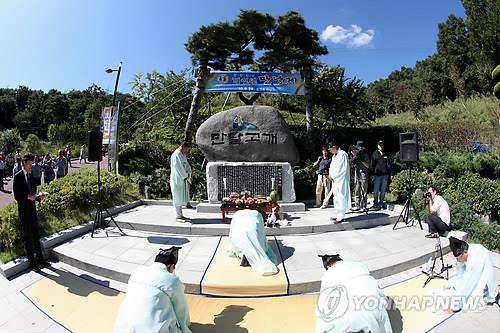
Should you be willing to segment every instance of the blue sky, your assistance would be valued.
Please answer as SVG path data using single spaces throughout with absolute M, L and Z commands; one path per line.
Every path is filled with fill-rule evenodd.
M 232 21 L 241 9 L 256 9 L 276 16 L 295 9 L 304 16 L 308 26 L 317 30 L 323 37 L 330 54 L 320 59 L 327 64 L 344 66 L 348 75 L 358 77 L 366 83 L 385 77 L 392 71 L 403 66 L 413 66 L 416 60 L 424 59 L 436 51 L 437 24 L 445 21 L 449 14 L 464 16 L 463 8 L 459 0 L 424 0 L 414 1 L 380 0 L 326 0 L 312 1 L 216 0 L 206 1 L 184 0 L 180 1 L 160 0 L 133 1 L 129 0 L 52 0 L 48 1 L 32 0 L 0 0 L 0 87 L 15 87 L 25 85 L 35 89 L 49 90 L 53 88 L 65 91 L 73 89 L 83 89 L 95 83 L 111 91 L 114 85 L 114 76 L 104 73 L 105 69 L 123 62 L 122 76 L 119 91 L 130 91 L 128 83 L 135 73 L 156 70 L 163 72 L 170 70 L 178 71 L 191 66 L 189 55 L 183 47 L 188 37 L 202 25 L 227 20 Z

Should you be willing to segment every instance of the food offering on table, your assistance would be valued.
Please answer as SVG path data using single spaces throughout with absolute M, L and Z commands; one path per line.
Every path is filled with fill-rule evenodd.
M 222 201 L 222 207 L 224 207 L 247 208 L 267 207 L 272 208 L 278 206 L 277 201 L 271 200 L 271 197 L 276 200 L 276 196 L 270 196 L 266 198 L 265 196 L 260 196 L 252 197 L 249 191 L 244 191 L 240 193 L 232 192 L 229 197 L 224 197 Z

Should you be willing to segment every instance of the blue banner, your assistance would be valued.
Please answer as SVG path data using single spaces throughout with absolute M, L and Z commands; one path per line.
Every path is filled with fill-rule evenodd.
M 284 94 L 297 95 L 304 95 L 304 81 L 299 73 L 286 73 L 264 72 L 241 72 L 219 71 L 212 71 L 209 76 L 205 86 L 205 92 L 235 92 Z

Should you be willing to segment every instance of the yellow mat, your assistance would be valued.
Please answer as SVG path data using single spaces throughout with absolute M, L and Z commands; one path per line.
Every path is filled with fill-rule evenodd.
M 389 311 L 393 333 L 423 333 L 428 332 L 431 328 L 451 316 L 442 311 L 438 312 L 434 312 L 431 306 L 421 309 L 422 299 L 429 295 L 430 290 L 444 287 L 447 281 L 440 279 L 433 279 L 425 288 L 421 288 L 427 278 L 426 274 L 419 276 L 386 288 L 383 290 L 386 297 L 394 300 L 397 307 Z M 399 306 L 403 303 L 408 305 L 405 307 Z
M 271 276 L 263 276 L 250 267 L 240 267 L 241 260 L 237 258 L 232 258 L 227 255 L 227 250 L 232 246 L 228 237 L 222 237 L 221 241 L 216 251 L 216 253 L 201 283 L 201 292 L 206 295 L 242 297 L 288 295 L 288 281 L 275 238 L 273 237 L 268 238 L 269 245 L 271 246 L 279 261 L 279 273 Z
M 316 295 L 261 298 L 215 298 L 200 296 L 186 295 L 190 312 L 192 333 L 266 333 L 271 332 L 280 333 L 300 333 L 313 332 L 315 320 L 314 311 L 317 300 Z M 43 278 L 23 291 L 28 298 L 36 305 L 53 319 L 75 333 L 111 332 L 112 328 L 119 306 L 124 298 L 124 294 L 63 271 L 57 271 L 56 275 Z
M 123 300 L 125 295 L 119 292 L 78 277 L 70 273 L 58 270 L 53 275 L 49 275 L 43 278 L 34 284 L 23 290 L 23 293 L 38 307 L 52 318 L 67 328 L 74 332 L 111 332 L 113 323 L 116 317 L 119 306 Z

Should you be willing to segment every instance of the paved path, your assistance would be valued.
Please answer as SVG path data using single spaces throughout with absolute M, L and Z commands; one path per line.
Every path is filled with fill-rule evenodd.
M 15 201 L 13 196 L 12 189 L 12 185 L 13 181 L 9 177 L 9 181 L 4 182 L 5 191 L 0 193 L 0 209 L 1 209 L 10 203 Z M 91 167 L 96 168 L 97 164 L 96 162 L 88 162 L 85 164 L 80 164 L 77 159 L 72 161 L 72 167 L 69 168 L 69 173 L 72 173 L 76 172 L 82 168 L 87 167 Z M 101 168 L 105 170 L 107 169 L 107 157 L 105 157 L 101 163 Z M 43 179 L 42 182 L 43 184 Z

